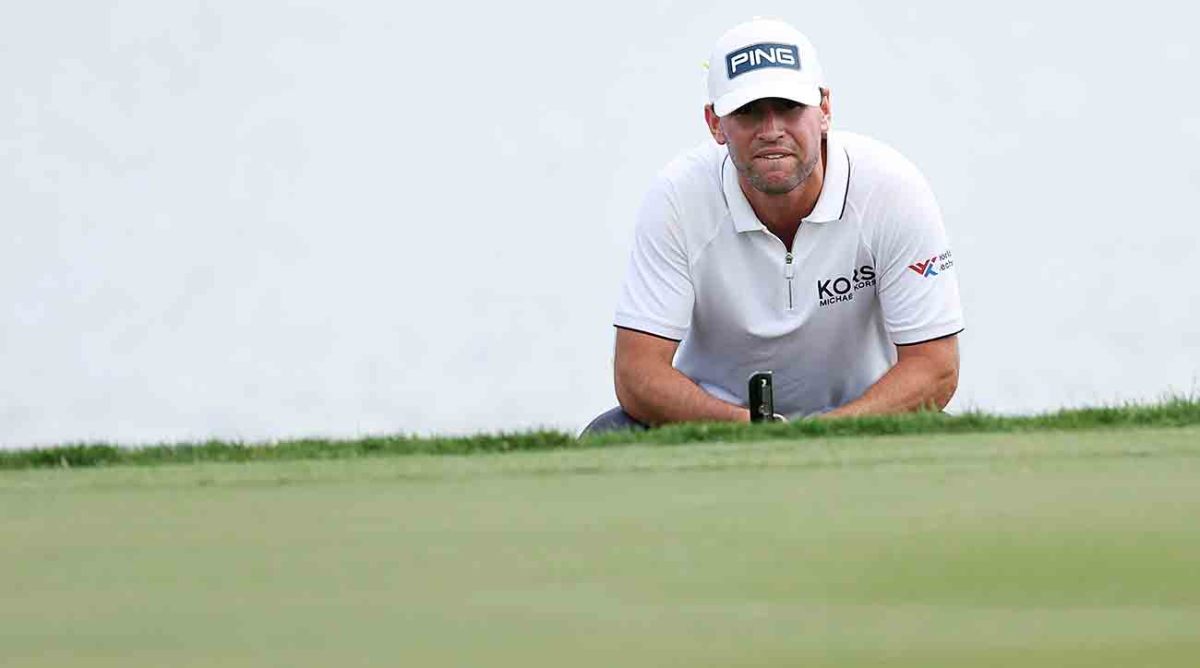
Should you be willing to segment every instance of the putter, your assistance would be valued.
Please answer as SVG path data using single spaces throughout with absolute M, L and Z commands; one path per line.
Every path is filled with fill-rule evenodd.
M 760 371 L 751 375 L 748 382 L 748 393 L 751 422 L 755 423 L 762 422 L 770 422 L 774 420 L 773 381 L 772 371 Z

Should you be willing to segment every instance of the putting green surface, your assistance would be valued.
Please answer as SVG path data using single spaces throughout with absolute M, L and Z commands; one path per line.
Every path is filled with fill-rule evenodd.
M 1195 666 L 1200 655 L 1200 427 L 1117 431 L 896 437 L 678 446 L 642 446 L 486 455 L 0 472 L 0 666 L 532 666 Z

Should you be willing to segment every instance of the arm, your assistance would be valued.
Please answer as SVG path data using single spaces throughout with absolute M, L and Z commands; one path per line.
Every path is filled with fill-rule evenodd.
M 885 327 L 897 351 L 897 362 L 858 398 L 825 414 L 829 417 L 888 414 L 925 410 L 942 410 L 957 389 L 959 367 L 958 334 L 964 327 L 955 263 L 937 202 L 927 181 L 911 163 L 899 159 L 890 166 L 890 177 L 872 197 L 872 206 L 880 208 L 864 235 L 876 261 L 878 277 L 877 292 Z
M 817 417 L 824 418 L 885 414 L 925 410 L 942 410 L 949 401 L 957 388 L 959 365 L 957 334 L 922 343 L 897 346 L 897 363 L 858 399 Z
M 623 409 L 637 420 L 652 425 L 674 422 L 693 421 L 749 421 L 749 410 L 712 397 L 690 379 L 671 365 L 678 345 L 677 341 L 629 329 L 617 327 L 614 373 L 617 398 Z
M 680 341 L 689 330 L 694 300 L 687 241 L 670 181 L 664 177 L 655 180 L 639 211 L 630 260 L 615 316 L 616 336 L 614 378 L 617 397 L 623 409 L 634 418 L 650 425 L 686 421 L 749 421 L 749 410 L 714 398 L 671 364 Z

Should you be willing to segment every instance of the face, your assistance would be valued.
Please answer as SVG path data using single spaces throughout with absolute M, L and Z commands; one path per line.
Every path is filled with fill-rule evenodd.
M 705 109 L 710 131 L 717 142 L 728 146 L 730 156 L 741 177 L 757 190 L 768 195 L 786 194 L 803 184 L 813 172 L 820 159 L 821 139 L 829 127 L 829 94 L 823 90 L 821 106 L 810 106 L 779 98 L 765 98 L 753 101 L 718 119 L 710 104 Z

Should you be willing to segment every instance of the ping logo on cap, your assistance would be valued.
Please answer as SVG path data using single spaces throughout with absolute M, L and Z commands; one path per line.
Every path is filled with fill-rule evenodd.
M 800 70 L 800 62 L 796 45 L 773 43 L 760 43 L 741 48 L 726 55 L 725 59 L 728 78 L 732 79 L 748 72 L 764 68 L 782 68 Z

